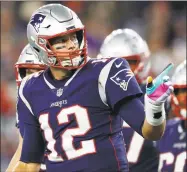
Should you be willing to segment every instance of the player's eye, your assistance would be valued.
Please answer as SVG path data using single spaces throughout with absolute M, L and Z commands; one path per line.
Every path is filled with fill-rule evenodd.
M 74 35 L 70 38 L 73 43 L 76 44 L 78 43 L 77 37 L 78 36 Z
M 63 45 L 59 45 L 61 46 L 56 46 L 55 49 L 58 50 L 63 49 L 67 46 Z
M 77 38 L 76 35 L 72 35 L 74 36 L 71 36 L 71 40 L 73 41 L 78 39 Z
M 67 41 L 64 39 L 59 39 L 57 40 L 56 40 L 54 44 L 63 43 Z

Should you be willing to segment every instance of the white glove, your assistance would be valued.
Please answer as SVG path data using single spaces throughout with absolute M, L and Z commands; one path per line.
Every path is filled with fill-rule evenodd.
M 168 72 L 173 68 L 173 64 L 171 63 L 164 69 L 160 75 L 158 75 L 153 81 L 153 78 L 149 76 L 147 79 L 147 84 L 145 98 L 145 106 L 146 118 L 148 122 L 149 123 L 154 126 L 157 126 L 161 124 L 165 119 L 166 118 L 165 115 L 164 103 L 171 94 L 172 93 L 174 89 L 170 80 L 169 81 L 169 76 L 167 76 Z

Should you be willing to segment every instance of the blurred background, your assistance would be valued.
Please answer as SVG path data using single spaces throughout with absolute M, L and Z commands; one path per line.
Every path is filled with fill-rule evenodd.
M 18 58 L 22 50 L 27 43 L 26 28 L 28 22 L 31 15 L 36 9 L 45 4 L 52 3 L 61 3 L 73 9 L 78 15 L 86 27 L 87 34 L 89 55 L 94 58 L 97 56 L 101 44 L 105 37 L 115 29 L 122 28 L 129 28 L 133 29 L 141 35 L 147 42 L 150 48 L 151 52 L 152 69 L 153 75 L 157 75 L 169 62 L 173 62 L 176 66 L 186 58 L 186 7 L 185 2 L 137 2 L 117 1 L 113 2 L 73 1 L 55 1 L 19 2 L 14 2 L 9 1 L 5 2 L 1 2 L 1 171 L 4 172 L 8 165 L 17 147 L 18 141 L 18 137 L 15 126 L 16 116 L 16 86 L 14 70 L 14 65 Z

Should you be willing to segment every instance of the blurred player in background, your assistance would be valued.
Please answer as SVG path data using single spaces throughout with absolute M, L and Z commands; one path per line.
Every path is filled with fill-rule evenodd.
M 97 58 L 106 57 L 113 57 L 115 56 L 125 58 L 129 63 L 131 68 L 134 73 L 137 80 L 144 94 L 146 93 L 146 78 L 150 75 L 150 71 L 151 65 L 149 57 L 150 57 L 150 52 L 146 41 L 142 39 L 140 35 L 137 34 L 134 30 L 130 29 L 116 29 L 111 34 L 106 37 L 100 49 L 100 53 Z M 124 127 L 123 132 L 124 138 L 127 150 L 127 158 L 129 163 L 129 167 L 131 172 L 140 172 L 138 171 L 147 172 L 152 172 L 157 171 L 158 167 L 158 160 L 159 158 L 158 153 L 152 141 L 146 140 L 136 132 L 124 121 L 123 126 Z M 144 96 L 142 96 L 142 102 L 144 102 Z
M 46 67 L 46 65 L 41 62 L 40 61 L 36 54 L 32 51 L 31 46 L 28 44 L 27 44 L 22 51 L 18 60 L 15 65 L 15 69 L 16 81 L 18 87 L 19 87 L 21 82 L 24 77 L 34 73 L 45 69 Z
M 45 69 L 46 65 L 42 64 L 39 60 L 37 56 L 35 55 L 34 54 L 29 44 L 25 46 L 20 55 L 17 62 L 16 61 L 15 67 L 15 71 L 17 87 L 19 87 L 23 78 L 26 76 L 27 76 L 36 72 L 38 72 Z M 15 167 L 16 163 L 20 160 L 21 151 L 23 140 L 23 139 L 18 131 L 19 135 L 19 142 L 18 147 L 8 167 L 6 171 L 8 172 L 12 172 L 14 167 Z M 16 113 L 16 127 L 19 128 L 19 122 Z M 43 167 L 43 166 L 44 165 L 40 166 Z M 42 168 L 45 169 L 45 168 L 46 167 Z
M 142 94 L 142 92 L 127 61 L 122 58 L 98 59 L 92 59 L 87 56 L 87 49 L 85 29 L 84 26 L 74 11 L 60 4 L 50 4 L 40 8 L 34 12 L 27 26 L 27 34 L 29 42 L 35 52 L 40 58 L 49 68 L 42 72 L 24 78 L 19 88 L 17 108 L 19 120 L 20 133 L 23 137 L 23 146 L 20 160 L 15 169 L 16 172 L 23 170 L 38 171 L 45 151 L 47 155 L 46 165 L 49 172 L 63 172 L 82 171 L 86 172 L 95 171 L 109 172 L 122 171 L 128 171 L 128 164 L 124 144 L 124 139 L 121 132 L 122 126 L 122 119 L 132 126 L 134 130 L 147 139 L 156 140 L 160 139 L 164 131 L 165 123 L 165 112 L 163 107 L 163 103 L 173 90 L 172 84 L 168 80 L 161 78 L 169 72 L 165 69 L 163 75 L 159 75 L 158 80 L 154 80 L 150 77 L 148 81 L 148 86 L 145 98 L 145 109 L 139 98 Z
M 131 29 L 117 29 L 107 36 L 103 42 L 100 49 L 100 52 L 97 57 L 100 58 L 105 57 L 120 57 L 125 58 L 128 62 L 143 92 L 145 93 L 146 89 L 146 80 L 149 75 L 151 75 L 151 70 L 150 51 L 148 46 L 145 40 L 142 39 L 140 35 L 133 30 Z M 142 102 L 144 102 L 144 98 L 143 97 Z
M 175 71 L 172 77 L 172 81 L 174 85 L 174 93 L 171 97 L 171 111 L 175 116 L 175 118 L 171 119 L 170 118 L 167 122 L 166 130 L 161 140 L 157 142 L 157 144 L 160 154 L 158 171 L 161 172 L 184 172 L 187 170 L 186 165 L 187 156 L 186 145 L 186 140 L 187 122 L 187 118 L 186 113 L 187 107 L 187 93 L 186 72 L 186 60 L 178 66 Z

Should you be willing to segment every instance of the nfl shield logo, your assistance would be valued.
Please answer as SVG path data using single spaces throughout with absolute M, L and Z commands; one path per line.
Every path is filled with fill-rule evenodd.
M 59 98 L 63 93 L 63 89 L 61 88 L 57 90 L 57 94 L 56 94 Z

